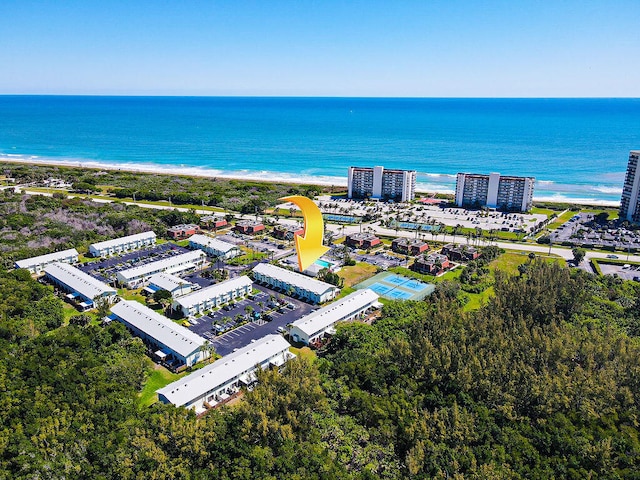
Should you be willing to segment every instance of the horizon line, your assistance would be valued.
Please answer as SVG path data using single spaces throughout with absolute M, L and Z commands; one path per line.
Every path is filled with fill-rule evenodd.
M 362 96 L 318 95 L 230 95 L 204 94 L 200 95 L 184 94 L 119 94 L 97 93 L 0 93 L 0 97 L 119 97 L 142 98 L 228 98 L 281 99 L 351 99 L 412 100 L 480 100 L 484 99 L 493 100 L 499 99 L 510 100 L 539 100 L 582 99 L 586 100 L 593 99 L 611 99 L 640 100 L 640 96 Z

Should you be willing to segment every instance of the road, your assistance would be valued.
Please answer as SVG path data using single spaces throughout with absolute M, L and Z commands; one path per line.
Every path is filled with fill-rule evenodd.
M 370 224 L 345 226 L 332 224 L 327 224 L 327 229 L 335 233 L 340 233 L 346 235 L 363 231 L 370 231 L 376 234 L 397 237 L 415 238 L 415 232 L 390 229 L 382 226 L 379 221 Z M 564 247 L 551 247 L 543 245 L 499 241 L 491 243 L 503 249 L 537 253 L 538 254 L 556 255 L 566 260 L 573 260 L 573 254 L 570 248 Z M 190 208 L 150 204 L 141 202 L 124 201 L 128 205 L 134 205 L 144 208 L 163 210 L 177 210 L 183 212 L 189 212 Z M 606 258 L 608 253 L 587 250 L 584 261 L 579 266 L 591 272 L 589 261 L 593 258 Z M 435 240 L 440 242 L 451 243 L 463 243 L 464 236 L 442 235 L 436 235 Z M 18 186 L 11 186 L 28 194 L 51 196 L 53 194 L 28 190 L 28 187 Z M 619 254 L 620 257 L 632 262 L 640 262 L 640 255 L 627 255 Z M 112 203 L 114 200 L 93 198 L 92 201 L 99 203 Z M 209 214 L 212 210 L 195 210 L 195 214 Z M 237 218 L 253 218 L 253 215 L 236 215 Z M 75 195 L 68 195 L 72 199 Z
M 546 245 L 497 241 L 490 243 L 506 250 L 529 252 L 544 255 L 555 255 L 567 260 L 572 260 L 573 256 L 572 249 L 568 247 L 557 247 Z M 378 235 L 397 237 L 415 238 L 415 232 L 390 229 L 381 226 L 378 222 L 361 226 L 363 232 L 370 231 Z M 593 258 L 600 258 L 604 259 L 611 253 L 586 250 L 585 259 L 580 263 L 580 268 L 592 272 L 590 261 Z M 358 225 L 347 226 L 343 227 L 339 225 L 328 225 L 328 229 L 334 232 L 344 233 L 346 235 L 359 232 L 361 231 L 361 227 Z M 459 235 L 455 236 L 442 234 L 433 237 L 435 241 L 449 243 L 464 243 L 466 237 Z M 618 253 L 619 258 L 634 262 L 640 262 L 640 255 L 629 255 Z M 484 246 L 489 244 L 487 241 L 479 245 Z

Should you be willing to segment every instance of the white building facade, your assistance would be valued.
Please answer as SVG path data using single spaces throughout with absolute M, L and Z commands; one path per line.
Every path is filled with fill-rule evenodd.
M 81 309 L 86 310 L 94 308 L 96 301 L 103 299 L 111 304 L 116 300 L 117 290 L 83 272 L 74 266 L 64 263 L 53 263 L 45 266 L 45 277 L 51 282 L 69 293 L 67 298 L 77 304 Z
M 329 284 L 309 277 L 305 275 L 266 263 L 259 263 L 252 271 L 254 280 L 264 284 L 288 294 L 290 293 L 310 302 L 318 304 L 326 302 L 335 298 L 339 292 L 338 288 Z
M 61 263 L 73 264 L 78 262 L 78 253 L 76 248 L 66 250 L 47 254 L 35 257 L 33 257 L 21 260 L 15 262 L 15 267 L 27 269 L 31 274 L 38 274 L 42 272 L 47 265 L 58 262 Z
M 89 252 L 93 257 L 106 257 L 114 255 L 118 255 L 146 247 L 150 247 L 156 245 L 156 234 L 152 231 L 149 231 L 96 243 L 90 245 Z
M 455 203 L 461 207 L 485 207 L 521 212 L 529 211 L 532 207 L 535 178 L 531 177 L 501 176 L 498 172 L 489 175 L 479 174 L 457 173 L 457 177 Z
M 157 290 L 165 290 L 171 293 L 172 297 L 178 297 L 191 293 L 195 285 L 177 276 L 163 272 L 163 273 L 154 274 L 149 278 L 147 287 L 143 290 L 152 296 Z
M 139 337 L 156 351 L 155 355 L 176 368 L 183 365 L 191 366 L 211 355 L 205 347 L 207 340 L 140 303 L 135 301 L 123 300 L 111 307 L 112 316 L 116 320 L 124 324 L 134 335 Z
M 185 296 L 177 298 L 173 303 L 172 309 L 181 311 L 184 317 L 189 317 L 203 313 L 237 298 L 243 297 L 251 293 L 253 282 L 248 276 L 239 276 L 202 289 Z
M 416 171 L 412 170 L 408 170 L 386 169 L 380 165 L 372 168 L 366 167 L 349 167 L 348 174 L 348 198 L 371 198 L 404 202 L 413 200 L 415 196 Z
M 296 356 L 289 351 L 290 344 L 280 335 L 268 335 L 244 347 L 156 391 L 162 403 L 193 409 L 198 413 L 204 412 L 208 407 L 212 407 L 226 400 L 243 386 L 248 386 L 256 382 L 255 373 L 257 369 L 278 368 Z
M 201 250 L 210 256 L 225 259 L 231 259 L 241 254 L 241 250 L 235 245 L 231 243 L 222 241 L 202 234 L 195 234 L 189 238 L 189 246 L 192 248 Z
M 628 165 L 624 183 L 619 214 L 620 218 L 625 219 L 631 222 L 640 222 L 640 159 L 640 151 L 631 151 L 629 157 Z
M 200 250 L 196 250 L 167 258 L 144 265 L 117 272 L 116 276 L 118 283 L 130 289 L 138 288 L 147 284 L 151 276 L 155 274 L 165 272 L 173 274 L 197 269 L 202 267 L 206 260 L 206 254 Z
M 309 345 L 321 340 L 325 336 L 334 333 L 334 327 L 338 322 L 358 319 L 363 317 L 369 310 L 379 308 L 379 296 L 373 291 L 369 289 L 364 289 L 352 293 L 340 300 L 324 307 L 294 322 L 290 327 L 289 332 L 293 341 L 302 343 Z

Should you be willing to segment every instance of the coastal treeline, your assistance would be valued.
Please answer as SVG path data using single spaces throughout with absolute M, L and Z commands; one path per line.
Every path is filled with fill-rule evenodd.
M 196 177 L 111 170 L 95 170 L 69 167 L 0 163 L 0 173 L 15 178 L 18 183 L 42 182 L 53 177 L 71 184 L 73 189 L 86 193 L 104 193 L 120 199 L 131 199 L 135 196 L 136 200 L 167 201 L 177 205 L 201 205 L 214 206 L 243 213 L 261 212 L 278 204 L 278 198 L 289 195 L 303 195 L 312 197 L 321 193 L 333 191 L 333 187 L 323 187 L 315 185 L 301 185 L 271 182 L 220 178 Z
M 262 371 L 257 387 L 237 405 L 214 410 L 198 420 L 191 412 L 159 404 L 142 408 L 137 395 L 151 370 L 142 344 L 115 321 L 107 326 L 80 323 L 64 325 L 60 300 L 47 288 L 20 271 L 0 271 L 0 478 L 227 479 L 520 478 L 637 478 L 640 470 L 640 345 L 637 338 L 640 322 L 640 288 L 631 282 L 600 278 L 536 260 L 520 275 L 495 274 L 494 297 L 480 309 L 467 313 L 441 289 L 423 302 L 391 302 L 384 307 L 382 318 L 373 324 L 345 323 L 315 361 L 301 358 L 290 362 L 284 372 Z

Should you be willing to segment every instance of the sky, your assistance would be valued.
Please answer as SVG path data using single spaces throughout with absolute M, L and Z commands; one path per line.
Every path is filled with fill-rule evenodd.
M 186 95 L 416 97 L 640 97 L 640 0 L 529 0 L 442 0 L 336 1 L 330 0 L 190 1 L 1 0 L 0 5 L 0 94 Z

